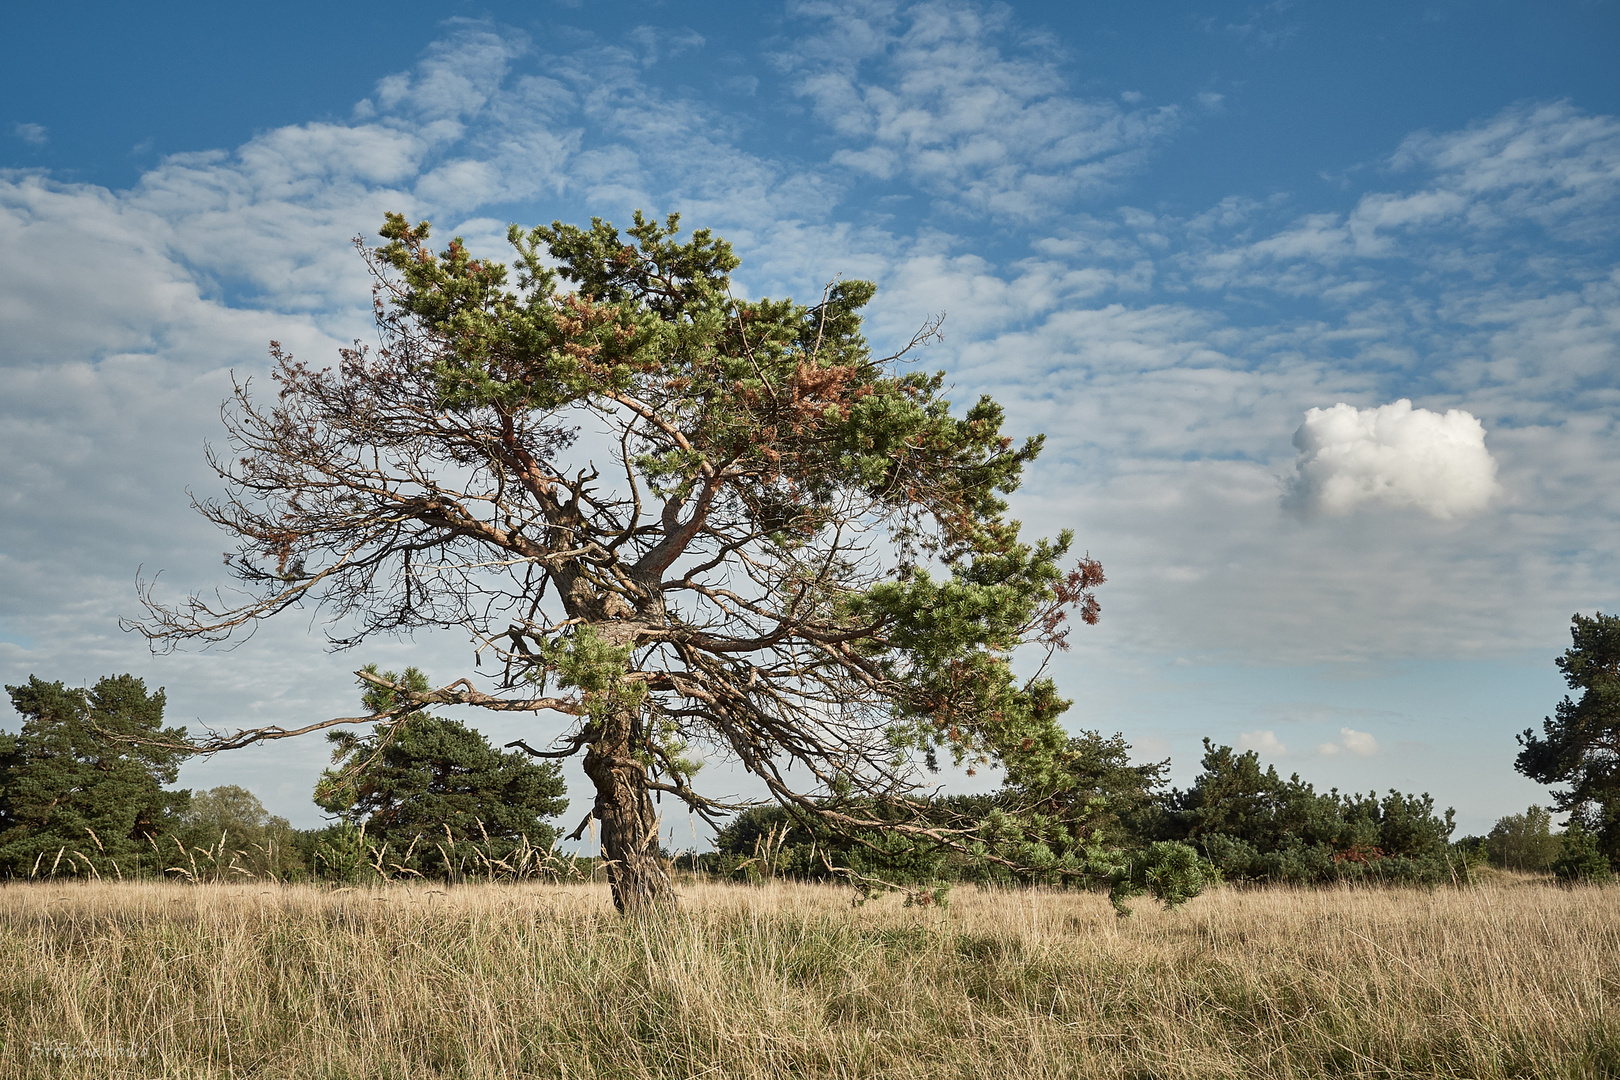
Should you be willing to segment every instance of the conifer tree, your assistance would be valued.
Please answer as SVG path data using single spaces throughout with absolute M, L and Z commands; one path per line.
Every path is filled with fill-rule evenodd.
M 150 851 L 149 839 L 169 829 L 189 801 L 189 792 L 164 790 L 177 779 L 185 728 L 163 728 L 164 691 L 148 694 L 141 679 L 128 674 L 102 678 L 88 691 L 30 677 L 28 684 L 5 687 L 24 723 L 19 734 L 0 734 L 0 872 L 24 876 L 50 865 L 59 873 L 123 873 L 113 865 Z
M 538 757 L 582 754 L 618 905 L 627 911 L 668 900 L 672 885 L 657 855 L 658 801 L 667 796 L 716 821 L 736 805 L 694 786 L 694 752 L 736 759 L 781 802 L 840 827 L 887 829 L 1003 859 L 975 821 L 944 825 L 901 813 L 926 768 L 944 759 L 985 765 L 1019 753 L 1027 771 L 1067 746 L 1057 719 L 1067 704 L 1044 673 L 1019 679 L 1011 661 L 1020 647 L 1063 648 L 1069 611 L 1095 622 L 1100 565 L 1071 555 L 1072 535 L 1026 542 L 1004 501 L 1042 445 L 1002 434 L 1003 409 L 987 397 L 953 414 L 941 374 L 907 369 L 906 355 L 938 331 L 934 322 L 892 357 L 874 357 L 863 336 L 861 312 L 876 291 L 868 281 L 835 281 L 815 304 L 736 296 L 732 247 L 703 229 L 681 240 L 676 216 L 660 222 L 637 215 L 626 235 L 606 222 L 510 230 L 515 272 L 452 241 L 435 253 L 427 225 L 388 215 L 382 247 L 365 252 L 377 276 L 380 349 L 346 349 L 336 370 L 309 367 L 272 344 L 277 392 L 266 402 L 241 385 L 228 415 L 231 449 L 210 457 L 229 493 L 199 509 L 239 541 L 230 565 L 253 599 L 231 608 L 202 595 L 168 607 L 144 590 L 149 616 L 137 626 L 159 645 L 222 640 L 278 613 L 316 603 L 332 614 L 336 647 L 431 626 L 465 631 L 488 669 L 425 692 L 363 675 L 400 696 L 385 714 L 358 719 L 391 724 L 430 704 L 560 715 L 562 729 Z M 208 750 L 293 734 L 275 728 L 218 737 Z
M 1620 616 L 1597 613 L 1591 619 L 1575 613 L 1571 622 L 1572 646 L 1555 661 L 1571 690 L 1580 690 L 1579 701 L 1566 696 L 1551 717 L 1545 717 L 1541 736 L 1527 728 L 1518 738 L 1522 748 L 1515 762 L 1516 769 L 1538 783 L 1567 785 L 1553 794 L 1554 808 L 1570 814 L 1570 825 L 1594 837 L 1598 848 L 1613 866 L 1620 867 Z
M 503 752 L 491 746 L 484 736 L 460 723 L 416 711 L 364 735 L 348 730 L 328 732 L 327 739 L 334 744 L 334 767 L 324 772 L 315 792 L 316 804 L 347 823 L 365 823 L 369 840 L 389 847 L 393 864 L 438 877 L 448 873 L 458 843 L 480 844 L 485 857 L 501 858 L 524 840 L 532 847 L 547 852 L 558 833 L 545 819 L 561 814 L 567 807 L 560 767 L 553 761 L 534 761 L 520 751 Z M 414 667 L 401 674 L 382 672 L 381 678 L 402 691 L 366 684 L 365 703 L 374 713 L 388 714 L 399 694 L 429 691 L 428 679 Z M 365 673 L 378 675 L 373 665 Z

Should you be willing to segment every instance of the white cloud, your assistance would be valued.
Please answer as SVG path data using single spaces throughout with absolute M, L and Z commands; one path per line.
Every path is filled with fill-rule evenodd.
M 1620 233 L 1620 117 L 1587 115 L 1566 102 L 1514 105 L 1459 131 L 1413 134 L 1386 162 L 1388 176 L 1414 179 L 1409 190 L 1364 192 L 1348 212 L 1321 210 L 1303 213 L 1285 195 L 1276 203 L 1293 217 L 1262 230 L 1253 221 L 1235 221 L 1223 243 L 1196 218 L 1188 222 L 1190 245 L 1173 257 L 1195 286 L 1206 289 L 1251 288 L 1290 296 L 1338 298 L 1351 309 L 1362 303 L 1367 288 L 1398 294 L 1406 301 L 1437 286 L 1465 295 L 1480 291 L 1482 281 L 1528 278 L 1539 291 L 1583 264 L 1596 263 L 1586 273 L 1606 272 L 1613 264 L 1602 247 Z M 1572 246 L 1554 258 L 1544 248 L 1549 237 Z M 1412 270 L 1425 274 L 1428 286 L 1413 290 Z M 1341 291 L 1350 282 L 1363 286 L 1357 293 Z
M 1245 12 L 1246 21 L 1226 23 L 1223 28 L 1225 32 L 1243 42 L 1255 53 L 1284 47 L 1301 32 L 1301 24 L 1281 21 L 1293 6 L 1292 0 L 1273 0 L 1273 2 L 1255 7 L 1248 7 Z M 1216 30 L 1216 19 L 1206 17 L 1203 21 L 1207 33 Z
M 1176 107 L 1134 107 L 1141 95 L 1084 99 L 1071 94 L 1056 63 L 1022 39 L 1006 8 L 937 1 L 906 6 L 822 0 L 794 5 L 793 13 L 818 25 L 818 32 L 796 40 L 793 55 L 784 59 L 799 94 L 809 99 L 816 116 L 848 143 L 832 159 L 851 169 L 886 181 L 902 174 L 947 204 L 1000 217 L 1030 220 L 1081 193 L 1104 191 L 1144 164 L 1144 153 L 1180 126 Z
M 1341 402 L 1329 409 L 1311 408 L 1292 440 L 1300 455 L 1283 502 L 1303 515 L 1343 516 L 1370 502 L 1420 509 L 1442 520 L 1483 510 L 1497 491 L 1496 462 L 1485 447 L 1485 427 L 1472 414 L 1455 408 L 1443 414 L 1413 408 L 1410 400 L 1402 399 L 1387 405 L 1362 410 Z
M 1282 757 L 1288 754 L 1287 747 L 1278 738 L 1273 730 L 1261 730 L 1252 732 L 1244 732 L 1239 735 L 1237 748 L 1241 751 L 1253 751 L 1261 755 L 1271 757 Z
M 430 47 L 422 60 L 410 71 L 390 75 L 379 81 L 375 91 L 376 105 L 382 109 L 404 112 L 420 120 L 465 122 L 483 110 L 497 94 L 514 60 L 529 51 L 529 41 L 521 35 L 501 35 L 485 24 L 464 19 L 451 19 L 455 31 Z M 444 137 L 453 138 L 458 129 L 449 127 L 439 129 Z
M 48 140 L 48 133 L 45 126 L 35 123 L 27 123 L 17 122 L 12 125 L 12 134 L 31 145 L 38 146 L 44 145 Z
M 1620 190 L 1620 117 L 1585 114 L 1567 101 L 1518 104 L 1456 132 L 1414 134 L 1405 139 L 1390 161 L 1396 169 L 1424 169 L 1436 172 L 1438 185 L 1467 196 L 1473 205 L 1469 223 L 1475 227 L 1506 226 L 1528 219 L 1563 235 L 1591 242 L 1598 235 L 1613 236 L 1617 226 L 1608 208 Z
M 706 44 L 704 36 L 688 28 L 669 30 L 646 25 L 641 25 L 631 29 L 625 36 L 639 54 L 643 66 L 650 67 L 662 59 L 676 57 L 686 52 L 700 49 Z
M 1370 757 L 1380 753 L 1380 748 L 1375 738 L 1369 733 L 1357 731 L 1347 726 L 1340 729 L 1341 738 L 1339 742 L 1334 742 L 1319 744 L 1316 751 L 1319 756 L 1335 756 L 1341 753 L 1346 753 L 1362 757 Z

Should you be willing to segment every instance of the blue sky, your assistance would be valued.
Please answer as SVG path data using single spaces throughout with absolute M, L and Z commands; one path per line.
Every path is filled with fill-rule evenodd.
M 330 656 L 309 621 L 269 627 L 235 652 L 151 657 L 115 625 L 134 612 L 137 566 L 179 589 L 218 586 L 223 542 L 188 511 L 185 490 L 215 491 L 200 448 L 217 436 L 229 372 L 261 374 L 272 336 L 314 361 L 367 330 L 367 279 L 348 242 L 397 209 L 493 252 L 508 224 L 676 210 L 736 242 L 749 293 L 811 295 L 836 274 L 879 281 L 869 329 L 881 344 L 946 311 L 946 340 L 926 354 L 966 400 L 987 391 L 1007 405 L 1013 430 L 1048 433 L 1047 450 L 1013 505 L 1032 532 L 1071 528 L 1109 571 L 1102 625 L 1084 630 L 1057 670 L 1074 726 L 1124 732 L 1143 757 L 1172 756 L 1181 783 L 1195 774 L 1201 737 L 1243 746 L 1323 787 L 1429 790 L 1473 833 L 1545 794 L 1513 773 L 1514 735 L 1553 708 L 1570 613 L 1620 609 L 1620 64 L 1619 4 L 793 3 L 394 4 L 384 16 L 330 5 L 250 11 L 181 3 L 144 11 L 96 4 L 8 13 L 12 53 L 0 75 L 0 541 L 0 675 L 83 682 L 127 669 L 168 688 L 172 721 L 223 726 L 306 721 L 353 711 L 352 667 L 369 660 L 460 675 L 470 650 L 452 634 Z M 319 819 L 307 796 L 326 753 L 317 739 L 189 764 L 187 784 L 244 783 L 297 823 Z M 524 721 L 501 721 L 492 735 L 531 734 Z

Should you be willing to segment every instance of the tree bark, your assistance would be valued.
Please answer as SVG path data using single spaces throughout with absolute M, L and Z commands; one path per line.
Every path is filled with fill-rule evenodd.
M 634 725 L 631 717 L 616 716 L 603 725 L 602 736 L 589 746 L 583 765 L 597 790 L 593 812 L 601 826 L 601 847 L 616 908 L 627 916 L 674 905 L 674 884 L 661 856 L 659 846 L 659 822 L 646 787 L 646 766 L 631 755 L 631 741 Z

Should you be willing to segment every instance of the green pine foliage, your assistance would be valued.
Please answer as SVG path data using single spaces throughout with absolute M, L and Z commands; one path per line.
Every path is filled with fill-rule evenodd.
M 1452 879 L 1459 869 L 1449 860 L 1448 839 L 1454 828 L 1453 810 L 1437 815 L 1430 795 L 1410 796 L 1393 790 L 1381 798 L 1375 793 L 1342 795 L 1335 789 L 1324 795 L 1295 775 L 1284 781 L 1271 765 L 1262 770 L 1255 752 L 1239 753 L 1206 739 L 1203 771 L 1188 790 L 1173 792 L 1166 800 L 1165 838 L 1185 840 L 1210 860 L 1225 880 L 1303 884 L 1362 879 L 1435 885 Z
M 1088 731 L 1069 738 L 1058 753 L 1010 759 L 1008 782 L 995 794 L 938 796 L 900 809 L 885 805 L 837 806 L 840 812 L 928 822 L 943 830 L 966 829 L 977 839 L 977 846 L 963 853 L 928 838 L 877 829 L 839 829 L 818 818 L 778 807 L 755 807 L 738 815 L 716 835 L 716 853 L 686 858 L 682 864 L 748 881 L 775 875 L 804 880 L 847 880 L 865 891 L 897 887 L 917 898 L 956 884 L 1015 886 L 1036 884 L 1107 889 L 1124 915 L 1126 898 L 1146 892 L 1172 907 L 1198 894 L 1213 869 L 1191 849 L 1173 842 L 1154 843 L 1150 840 L 1165 818 L 1160 799 L 1167 762 L 1132 765 L 1124 738 Z
M 1009 806 L 1046 821 L 1048 833 L 1059 843 L 1088 843 L 1127 849 L 1138 847 L 1163 832 L 1163 805 L 1170 761 L 1131 764 L 1130 747 L 1121 733 L 1105 739 L 1099 732 L 1087 730 L 1068 737 L 1056 753 L 1042 749 L 1034 754 L 1013 750 L 1003 758 L 1006 771 L 1001 799 Z M 1066 832 L 1066 842 L 1051 832 L 1059 827 Z
M 361 856 L 399 874 L 445 877 L 479 866 L 484 859 L 502 860 L 518 849 L 546 852 L 553 847 L 558 831 L 544 820 L 561 814 L 567 807 L 560 767 L 553 761 L 533 761 L 523 752 L 497 750 L 479 733 L 460 723 L 419 712 L 364 736 L 348 731 L 329 733 L 335 766 L 324 773 L 315 792 L 315 802 L 352 829 L 326 839 L 317 871 L 351 874 Z M 365 683 L 364 704 L 374 712 L 388 712 L 398 692 L 428 689 L 427 677 L 413 667 L 400 674 L 384 672 L 382 678 L 402 690 L 392 690 Z M 358 837 L 361 824 L 365 826 L 365 844 Z M 375 664 L 364 670 L 376 676 Z
M 1220 879 L 1218 871 L 1189 845 L 1175 841 L 1156 841 L 1130 857 L 1124 867 L 1114 875 L 1111 883 L 1110 898 L 1118 915 L 1127 917 L 1131 912 L 1126 900 L 1145 893 L 1160 901 L 1167 909 L 1173 909 L 1201 894 L 1206 886 Z
M 177 826 L 191 793 L 164 789 L 176 779 L 184 756 L 185 728 L 163 728 L 164 691 L 147 692 L 143 680 L 127 674 L 102 678 L 90 689 L 71 688 L 30 676 L 28 684 L 5 687 L 24 722 L 18 734 L 0 734 L 0 874 L 24 877 L 41 874 L 121 877 L 146 870 L 162 858 L 154 845 L 158 836 Z
M 1620 867 L 1620 616 L 1599 614 L 1589 618 L 1577 614 L 1572 617 L 1572 646 L 1555 661 L 1571 690 L 1581 691 L 1578 701 L 1567 696 L 1557 705 L 1555 717 L 1545 717 L 1541 736 L 1528 728 L 1518 737 L 1522 748 L 1514 765 L 1520 772 L 1539 783 L 1566 785 L 1553 793 L 1554 809 L 1569 813 L 1571 825 L 1591 836 L 1611 869 Z
M 1123 737 L 1084 732 L 1068 741 L 1061 772 L 1021 773 L 1014 758 L 1005 786 L 994 794 L 941 797 L 916 804 L 910 813 L 945 827 L 969 821 L 984 842 L 977 858 L 955 854 L 923 839 L 903 839 L 877 831 L 845 835 L 776 807 L 752 809 L 736 817 L 717 837 L 717 853 L 688 860 L 693 867 L 747 879 L 776 875 L 809 880 L 845 878 L 913 890 L 933 884 L 1059 885 L 1107 890 L 1122 915 L 1130 897 L 1147 894 L 1172 907 L 1193 898 L 1215 881 L 1309 885 L 1354 881 L 1433 885 L 1466 878 L 1468 861 L 1450 851 L 1453 812 L 1436 813 L 1431 796 L 1319 793 L 1295 776 L 1286 781 L 1254 755 L 1205 742 L 1204 770 L 1187 791 L 1165 790 L 1166 762 L 1132 765 Z
M 1551 869 L 1560 880 L 1570 884 L 1605 884 L 1615 877 L 1598 836 L 1588 832 L 1577 822 L 1572 822 L 1562 836 L 1557 856 L 1552 862 Z

